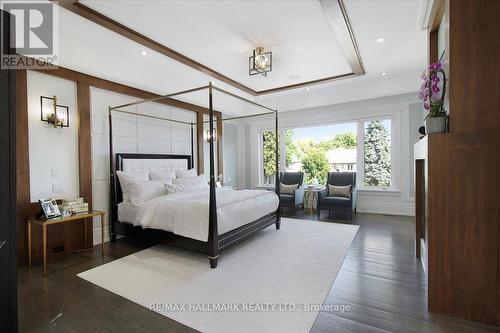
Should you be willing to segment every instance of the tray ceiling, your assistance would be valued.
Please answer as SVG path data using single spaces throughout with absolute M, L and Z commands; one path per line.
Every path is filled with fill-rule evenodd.
M 347 24 L 341 14 L 336 1 L 319 1 L 315 0 L 297 1 L 120 1 L 119 6 L 116 1 L 83 0 L 77 3 L 81 8 L 90 10 L 130 29 L 228 78 L 227 82 L 234 81 L 250 90 L 241 89 L 254 95 L 260 92 L 269 92 L 280 88 L 336 78 L 353 76 L 356 71 L 349 63 L 349 51 L 346 58 L 346 43 L 351 43 L 350 48 L 355 49 L 349 34 Z M 273 52 L 273 71 L 267 76 L 248 76 L 248 58 L 256 46 L 262 46 Z M 333 7 L 324 3 L 334 3 Z M 345 35 L 336 37 L 336 33 Z

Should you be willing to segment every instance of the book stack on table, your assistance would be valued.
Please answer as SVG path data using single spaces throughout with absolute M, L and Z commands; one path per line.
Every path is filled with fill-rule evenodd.
M 70 212 L 71 214 L 84 213 L 88 212 L 89 208 L 89 204 L 84 202 L 84 198 L 77 198 L 73 200 L 64 200 L 62 201 L 62 205 L 61 207 L 63 212 Z

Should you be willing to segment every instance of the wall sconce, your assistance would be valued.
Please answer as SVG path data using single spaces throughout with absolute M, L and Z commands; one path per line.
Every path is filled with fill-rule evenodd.
M 260 74 L 267 77 L 268 72 L 272 71 L 272 52 L 264 52 L 264 47 L 258 47 L 253 50 L 253 55 L 249 57 L 249 76 Z
M 214 143 L 217 139 L 217 131 L 215 127 L 213 130 L 213 135 L 210 135 L 210 129 L 207 129 L 205 132 L 205 141 L 208 142 L 212 141 L 212 139 Z
M 41 108 L 41 121 L 46 122 L 53 125 L 54 128 L 61 127 L 69 127 L 69 107 L 57 104 L 57 96 L 50 97 L 40 96 Z

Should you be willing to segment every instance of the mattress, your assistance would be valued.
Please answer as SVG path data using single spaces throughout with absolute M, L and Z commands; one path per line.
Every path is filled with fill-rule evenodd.
M 164 195 L 148 201 L 138 206 L 128 203 L 119 203 L 118 208 L 118 214 L 120 222 L 126 222 L 141 227 L 168 231 L 186 237 L 203 241 L 208 241 L 209 199 L 209 193 L 208 188 L 196 191 Z M 216 196 L 217 204 L 218 234 L 222 234 L 254 221 L 277 210 L 279 203 L 279 198 L 274 192 L 263 190 L 232 190 L 218 187 Z

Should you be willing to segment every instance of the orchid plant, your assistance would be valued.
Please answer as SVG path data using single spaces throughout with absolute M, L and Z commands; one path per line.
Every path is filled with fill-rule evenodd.
M 444 99 L 446 91 L 446 75 L 440 62 L 438 62 L 430 65 L 424 72 L 421 77 L 424 82 L 422 84 L 420 88 L 419 97 L 424 103 L 424 108 L 428 111 L 428 115 L 425 117 L 439 117 L 446 116 L 446 111 L 444 108 Z M 442 89 L 439 85 L 442 79 Z

